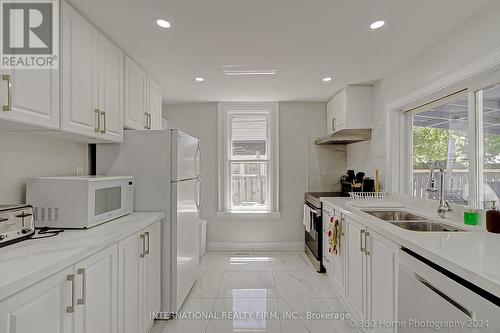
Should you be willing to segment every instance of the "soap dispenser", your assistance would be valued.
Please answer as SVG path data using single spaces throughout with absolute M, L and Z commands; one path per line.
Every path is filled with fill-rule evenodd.
M 496 205 L 496 201 L 492 201 L 492 208 L 486 212 L 486 227 L 489 232 L 496 233 L 500 233 L 500 212 L 497 208 Z

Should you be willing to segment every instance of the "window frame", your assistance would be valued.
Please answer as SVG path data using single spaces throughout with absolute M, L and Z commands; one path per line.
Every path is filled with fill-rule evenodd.
M 222 218 L 248 220 L 263 219 L 273 219 L 280 218 L 281 214 L 279 210 L 279 104 L 276 102 L 218 102 L 218 208 L 217 217 Z M 268 165 L 267 179 L 268 183 L 267 189 L 268 207 L 265 209 L 232 209 L 232 194 L 231 183 L 232 179 L 231 164 L 234 162 L 258 162 L 259 160 L 232 160 L 232 118 L 236 116 L 246 115 L 250 116 L 254 115 L 265 116 L 266 120 L 266 131 L 267 135 L 266 146 L 266 150 L 267 159 L 261 161 L 267 161 Z
M 500 66 L 491 72 L 478 74 L 451 87 L 441 90 L 436 90 L 426 98 L 418 99 L 397 108 L 393 106 L 399 102 L 397 101 L 388 105 L 386 117 L 390 120 L 390 124 L 401 124 L 400 130 L 397 134 L 401 140 L 399 144 L 399 154 L 402 158 L 401 166 L 404 173 L 400 175 L 399 190 L 396 186 L 393 191 L 409 195 L 413 195 L 413 165 L 412 161 L 413 145 L 413 134 L 411 117 L 424 109 L 428 109 L 451 101 L 458 98 L 467 96 L 469 125 L 468 132 L 470 141 L 469 150 L 469 206 L 483 207 L 482 197 L 484 193 L 483 174 L 483 128 L 482 105 L 482 90 L 494 85 L 500 84 Z M 387 142 L 388 160 L 388 171 L 392 168 L 389 158 L 396 150 Z M 395 134 L 389 133 L 388 138 L 395 138 Z

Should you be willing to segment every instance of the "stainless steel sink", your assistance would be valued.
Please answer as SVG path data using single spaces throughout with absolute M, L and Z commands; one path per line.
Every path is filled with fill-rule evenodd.
M 363 211 L 373 216 L 383 220 L 386 221 L 420 221 L 429 220 L 424 217 L 416 215 L 415 214 L 404 211 L 376 210 L 378 211 Z
M 437 222 L 418 221 L 404 222 L 398 221 L 396 222 L 389 222 L 392 224 L 399 227 L 407 230 L 427 232 L 460 232 L 465 230 L 456 227 L 441 223 Z
M 401 228 L 412 231 L 431 232 L 454 232 L 467 231 L 444 223 L 436 222 L 421 216 L 409 212 L 398 210 L 365 210 L 364 212 Z

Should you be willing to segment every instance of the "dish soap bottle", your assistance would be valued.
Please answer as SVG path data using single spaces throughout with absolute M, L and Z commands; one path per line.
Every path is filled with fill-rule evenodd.
M 496 233 L 500 233 L 500 211 L 497 210 L 496 205 L 496 201 L 492 201 L 492 209 L 487 211 L 486 214 L 486 227 L 489 232 Z

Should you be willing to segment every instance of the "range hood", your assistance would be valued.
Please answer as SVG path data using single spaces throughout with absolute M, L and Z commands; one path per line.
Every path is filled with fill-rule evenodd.
M 315 141 L 315 144 L 320 145 L 348 144 L 354 143 L 371 140 L 371 129 L 342 129 L 334 132 L 326 136 L 320 138 Z

